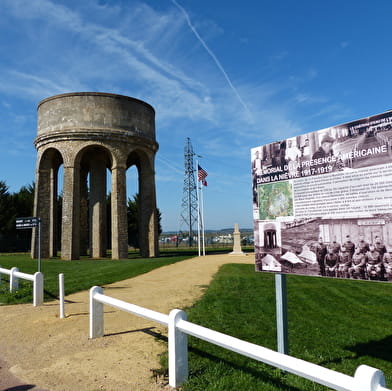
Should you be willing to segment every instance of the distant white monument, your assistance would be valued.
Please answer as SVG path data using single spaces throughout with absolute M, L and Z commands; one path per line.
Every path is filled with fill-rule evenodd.
M 236 223 L 234 226 L 233 238 L 234 237 L 233 251 L 228 254 L 233 256 L 240 255 L 247 255 L 242 251 L 241 246 L 241 240 L 239 228 L 238 224 Z

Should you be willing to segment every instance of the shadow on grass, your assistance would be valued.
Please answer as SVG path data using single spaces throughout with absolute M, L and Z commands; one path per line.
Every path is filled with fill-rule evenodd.
M 36 387 L 35 385 L 27 384 L 25 385 L 21 385 L 8 388 L 7 388 L 2 391 L 26 391 L 32 389 Z
M 354 353 L 356 355 L 351 355 L 338 357 L 334 359 L 322 361 L 317 364 L 321 366 L 332 364 L 340 364 L 347 360 L 356 360 L 362 357 L 370 357 L 383 360 L 388 362 L 392 362 L 392 335 L 385 338 L 378 340 L 373 340 L 366 343 L 361 343 L 349 346 L 345 346 L 344 349 Z
M 355 353 L 357 357 L 368 356 L 390 362 L 392 361 L 392 335 L 385 338 L 378 340 L 373 340 L 366 343 L 361 343 L 351 346 L 345 347 L 345 349 Z
M 261 374 L 259 370 L 245 366 L 237 364 L 233 362 L 216 356 L 194 347 L 188 345 L 188 351 L 191 352 L 200 357 L 207 359 L 216 363 L 222 363 L 235 369 L 240 370 L 260 380 L 273 385 L 280 389 L 288 391 L 301 391 L 301 389 L 296 387 L 285 384 L 278 379 Z M 156 338 L 157 339 L 167 343 L 168 341 L 168 337 L 152 330 L 156 327 L 151 327 L 151 328 L 139 330 Z M 190 376 L 195 376 L 202 375 L 202 371 L 194 372 L 190 369 Z M 164 368 L 157 370 L 153 370 L 164 373 L 168 371 Z M 281 377 L 284 378 L 286 374 L 284 371 L 279 371 Z
M 348 356 L 336 357 L 336 358 L 319 362 L 313 362 L 317 365 L 322 366 L 327 366 L 330 364 L 342 364 L 344 361 L 357 359 L 357 357 L 350 355 Z
M 45 298 L 49 298 L 53 300 L 58 300 L 60 299 L 58 295 L 59 294 L 55 294 L 45 289 L 44 290 L 44 296 Z M 64 302 L 69 304 L 73 304 L 80 303 L 80 302 L 73 301 L 68 299 L 64 299 Z M 59 305 L 57 304 L 52 304 L 55 305 Z
M 54 294 L 51 292 L 45 289 L 44 290 L 44 296 L 45 298 L 49 298 L 54 300 L 58 300 L 59 299 L 58 295 Z

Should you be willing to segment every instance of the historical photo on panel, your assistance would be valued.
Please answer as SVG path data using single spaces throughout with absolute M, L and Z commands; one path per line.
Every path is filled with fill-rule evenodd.
M 261 185 L 258 186 L 258 195 L 259 217 L 260 220 L 275 219 L 281 216 L 293 216 L 293 204 L 292 185 L 288 180 L 283 182 L 279 182 Z
M 322 218 L 293 220 L 293 222 L 281 223 L 282 246 L 281 256 L 276 258 L 280 263 L 283 272 L 308 275 L 369 280 L 388 281 L 392 280 L 392 246 L 388 243 L 392 243 L 392 213 L 358 218 Z
M 255 237 L 256 259 L 256 271 L 266 270 L 267 271 L 281 271 L 281 266 L 277 259 L 281 253 L 282 240 L 281 235 L 281 227 L 280 222 L 267 220 L 255 220 Z

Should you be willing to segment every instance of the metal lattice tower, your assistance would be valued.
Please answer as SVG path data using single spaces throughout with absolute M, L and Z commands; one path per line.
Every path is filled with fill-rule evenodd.
M 189 137 L 188 136 L 184 149 L 184 158 L 185 170 L 182 201 L 181 206 L 180 227 L 179 236 L 184 237 L 187 233 L 189 246 L 190 248 L 193 243 L 193 237 L 197 234 L 198 210 L 197 187 L 196 188 L 194 158 L 195 154 Z

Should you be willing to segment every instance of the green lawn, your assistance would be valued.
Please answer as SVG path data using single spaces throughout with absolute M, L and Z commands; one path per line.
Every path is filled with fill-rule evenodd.
M 76 261 L 65 261 L 58 259 L 46 259 L 42 260 L 41 270 L 44 275 L 45 300 L 50 300 L 58 297 L 58 274 L 63 273 L 65 281 L 65 295 L 88 289 L 95 285 L 103 285 L 129 278 L 148 272 L 156 268 L 178 262 L 198 255 L 197 248 L 174 248 L 162 250 L 159 258 L 150 258 L 144 259 L 140 257 L 139 252 L 135 251 L 128 253 L 131 259 L 115 261 L 107 258 L 102 260 L 92 260 L 86 257 Z M 19 288 L 17 292 L 9 293 L 9 275 L 3 275 L 0 287 L 0 305 L 9 304 L 26 303 L 32 301 L 32 283 L 19 278 Z M 0 267 L 8 269 L 12 267 L 18 267 L 20 272 L 34 274 L 38 269 L 37 260 L 32 260 L 29 254 L 0 254 Z M 205 253 L 209 254 L 229 253 L 233 248 L 224 247 L 220 248 L 207 248 Z M 247 246 L 246 251 L 251 251 L 252 247 Z
M 180 252 L 163 253 L 161 257 L 144 259 L 140 257 L 126 260 L 92 260 L 88 258 L 76 261 L 65 261 L 58 259 L 48 259 L 42 260 L 41 269 L 44 275 L 44 282 L 45 300 L 50 300 L 58 297 L 58 274 L 63 273 L 65 282 L 65 295 L 79 291 L 88 289 L 95 285 L 100 286 L 139 275 L 150 271 L 156 268 L 178 262 L 196 255 L 194 251 Z M 0 286 L 0 303 L 5 304 L 25 303 L 32 302 L 32 283 L 19 278 L 19 288 L 17 292 L 9 293 L 9 275 L 2 275 L 2 283 Z M 22 255 L 0 255 L 0 266 L 7 269 L 15 266 L 19 268 L 19 271 L 30 274 L 34 274 L 37 270 L 37 261 L 31 259 L 29 255 L 26 254 Z M 138 257 L 134 253 L 133 256 Z
M 290 354 L 294 356 L 353 376 L 356 368 L 361 364 L 366 364 L 382 370 L 386 376 L 387 386 L 392 387 L 392 320 L 391 301 L 392 285 L 387 283 L 341 280 L 289 275 L 287 279 L 289 314 L 289 334 Z M 275 299 L 274 275 L 265 273 L 255 273 L 253 265 L 237 265 L 231 264 L 223 266 L 201 300 L 187 311 L 188 319 L 193 322 L 272 349 L 276 349 Z M 184 386 L 184 391 L 277 390 L 323 390 L 328 389 L 296 376 L 289 374 L 189 336 L 190 361 L 190 379 Z

